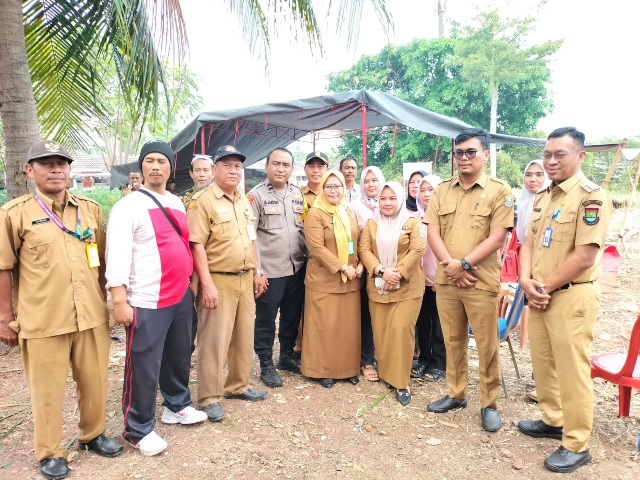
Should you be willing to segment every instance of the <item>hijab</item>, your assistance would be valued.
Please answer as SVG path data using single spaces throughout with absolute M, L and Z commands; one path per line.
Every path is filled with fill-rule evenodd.
M 322 176 L 320 184 L 320 192 L 315 201 L 313 207 L 319 209 L 332 217 L 334 234 L 336 242 L 338 257 L 343 264 L 348 264 L 349 257 L 348 248 L 348 244 L 351 239 L 351 232 L 349 216 L 346 210 L 346 186 L 344 177 L 342 173 L 336 170 L 329 170 Z M 343 196 L 338 205 L 333 205 L 329 203 L 325 195 L 324 185 L 331 176 L 335 176 L 339 180 L 343 187 Z M 345 274 L 341 273 L 342 281 L 346 283 L 347 279 Z
M 410 216 L 404 207 L 404 189 L 399 183 L 391 181 L 386 183 L 382 186 L 381 193 L 387 186 L 395 193 L 398 203 L 398 208 L 392 215 L 388 216 L 382 213 L 380 209 L 375 210 L 374 219 L 377 225 L 376 241 L 377 243 L 378 257 L 381 265 L 386 268 L 395 268 L 397 263 L 397 253 L 399 236 L 403 226 Z
M 527 164 L 524 170 L 523 177 L 523 188 L 518 203 L 518 219 L 516 227 L 516 233 L 518 238 L 518 242 L 522 244 L 524 242 L 536 195 L 547 188 L 551 183 L 545 171 L 541 160 L 533 160 Z M 537 164 L 542 168 L 544 179 L 542 187 L 535 193 L 529 192 L 524 184 L 524 176 L 532 164 Z
M 423 183 L 427 183 L 435 190 L 440 183 L 442 183 L 442 179 L 436 175 L 428 175 L 423 177 L 419 185 L 419 192 L 421 188 Z M 423 202 L 420 197 L 420 194 L 418 193 L 416 200 L 417 210 L 420 216 L 421 221 L 424 217 L 426 210 L 427 206 Z
M 369 197 L 365 190 L 365 179 L 368 172 L 372 172 L 377 179 L 380 185 L 382 185 L 385 183 L 385 179 L 381 169 L 375 166 L 371 166 L 366 168 L 361 172 L 360 183 L 360 200 L 365 206 L 371 210 L 374 210 L 378 205 L 378 201 L 380 193 L 375 197 Z
M 408 183 L 407 188 L 406 208 L 412 212 L 416 212 L 417 210 L 416 198 L 412 197 L 410 193 L 410 186 Z M 409 180 L 409 184 L 415 175 L 419 174 L 423 177 L 427 176 L 426 172 L 422 170 L 417 170 L 411 174 Z

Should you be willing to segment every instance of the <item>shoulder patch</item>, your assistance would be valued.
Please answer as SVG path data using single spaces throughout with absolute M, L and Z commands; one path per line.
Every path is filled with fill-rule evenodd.
M 25 202 L 34 197 L 30 194 L 26 194 L 26 195 L 21 196 L 9 201 L 0 207 L 0 208 L 4 210 L 8 210 L 14 207 L 15 206 Z
M 586 207 L 590 205 L 594 205 L 601 206 L 603 205 L 603 202 L 599 200 L 588 200 L 584 202 L 583 201 L 582 206 Z
M 587 179 L 586 179 L 580 183 L 581 188 L 587 192 L 588 193 L 590 193 L 594 191 L 600 190 L 601 187 L 593 182 Z
M 251 205 L 253 205 L 255 198 L 254 194 L 250 193 L 246 195 L 246 197 Z
M 584 223 L 590 226 L 598 224 L 600 219 L 598 215 L 599 215 L 599 208 L 590 208 L 586 207 L 585 210 L 583 218 Z

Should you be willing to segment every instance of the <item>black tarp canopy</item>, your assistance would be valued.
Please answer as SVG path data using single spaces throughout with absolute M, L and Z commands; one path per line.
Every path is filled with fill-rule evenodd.
M 286 146 L 310 133 L 325 130 L 358 130 L 366 134 L 367 128 L 401 125 L 430 134 L 453 138 L 464 129 L 472 126 L 457 119 L 432 112 L 383 92 L 361 90 L 215 112 L 202 112 L 171 140 L 171 145 L 176 153 L 177 168 L 175 177 L 178 191 L 192 187 L 192 182 L 188 173 L 193 153 L 213 155 L 220 146 L 227 144 L 234 145 L 248 157 L 244 165 L 248 166 L 262 159 L 274 148 Z M 545 139 L 528 138 L 496 134 L 491 136 L 493 143 L 544 146 Z M 129 172 L 139 167 L 134 163 L 112 167 L 111 188 L 127 183 Z

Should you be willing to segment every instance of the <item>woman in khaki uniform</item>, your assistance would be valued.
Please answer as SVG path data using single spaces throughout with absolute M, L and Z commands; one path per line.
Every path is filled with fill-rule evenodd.
M 415 340 L 415 326 L 420 310 L 425 287 L 424 276 L 421 262 L 426 246 L 426 235 L 420 220 L 409 216 L 404 207 L 404 194 L 402 186 L 396 182 L 389 182 L 383 187 L 379 201 L 379 210 L 366 224 L 362 234 L 359 251 L 366 269 L 371 275 L 367 287 L 380 378 L 396 389 L 396 398 L 404 407 L 412 399 L 409 387 Z
M 304 223 L 304 231 L 310 254 L 305 277 L 305 299 L 301 372 L 305 376 L 318 379 L 324 387 L 331 388 L 337 379 L 348 379 L 353 385 L 357 384 L 360 364 L 360 280 L 363 270 L 357 255 L 358 227 L 355 215 L 346 207 L 345 182 L 343 175 L 339 171 L 331 170 L 322 175 L 321 191 L 308 213 Z

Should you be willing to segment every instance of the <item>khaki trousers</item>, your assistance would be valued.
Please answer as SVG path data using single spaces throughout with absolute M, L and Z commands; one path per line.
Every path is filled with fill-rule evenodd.
M 441 323 L 446 350 L 446 379 L 450 390 L 449 397 L 457 399 L 466 399 L 468 379 L 468 342 L 469 336 L 468 325 L 471 325 L 476 343 L 479 362 L 480 402 L 482 408 L 496 408 L 501 386 L 501 380 L 499 360 L 498 318 L 498 294 L 474 288 L 460 288 L 455 286 L 438 284 L 437 289 L 436 301 Z
M 43 338 L 33 339 L 20 338 L 20 342 L 26 378 L 31 394 L 34 425 L 34 436 L 35 456 L 38 461 L 63 456 L 66 449 L 61 445 L 63 420 L 63 401 L 70 365 L 76 385 L 77 399 L 80 419 L 78 425 L 79 431 L 78 438 L 79 442 L 88 442 L 106 431 L 107 382 L 110 340 L 108 322 L 97 327 L 83 331 Z
M 250 271 L 242 276 L 237 276 L 211 273 L 211 277 L 218 291 L 218 308 L 208 309 L 198 305 L 198 330 L 197 337 L 198 359 L 197 371 L 198 385 L 198 402 L 201 407 L 220 401 L 223 395 L 242 394 L 247 390 L 253 358 L 255 311 L 255 302 L 253 290 L 253 277 Z M 228 365 L 228 374 L 225 380 L 223 373 L 225 358 Z
M 530 310 L 528 326 L 533 369 L 539 405 L 542 411 L 542 419 L 546 424 L 554 426 L 564 426 L 562 445 L 569 450 L 577 453 L 587 449 L 592 429 L 594 402 L 593 385 L 590 375 L 590 351 L 593 338 L 593 329 L 599 313 L 600 301 L 600 289 L 598 284 L 585 283 L 554 293 L 546 310 Z

